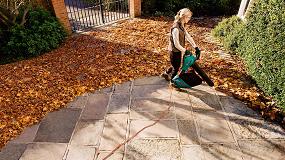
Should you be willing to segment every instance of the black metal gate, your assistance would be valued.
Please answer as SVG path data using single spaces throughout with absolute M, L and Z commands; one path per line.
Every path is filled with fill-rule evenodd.
M 87 28 L 103 25 L 104 24 L 109 23 L 122 19 L 128 18 L 129 16 L 129 9 L 128 0 L 65 0 L 65 4 L 67 9 L 68 17 L 73 31 L 81 31 Z

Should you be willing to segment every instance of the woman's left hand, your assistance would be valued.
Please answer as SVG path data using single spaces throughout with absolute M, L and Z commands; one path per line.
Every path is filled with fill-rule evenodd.
M 197 58 L 197 61 L 200 57 L 201 52 L 199 48 L 197 47 L 195 47 L 196 60 Z

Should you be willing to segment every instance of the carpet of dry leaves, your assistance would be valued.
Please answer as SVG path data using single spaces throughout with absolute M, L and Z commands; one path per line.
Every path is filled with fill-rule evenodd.
M 110 86 L 114 83 L 120 83 L 144 76 L 159 75 L 169 65 L 169 61 L 167 49 L 168 39 L 168 33 L 172 23 L 170 19 L 162 17 L 156 18 L 146 18 L 125 20 L 115 24 L 88 32 L 71 36 L 57 49 L 36 58 L 17 62 L 0 66 L 0 148 L 4 146 L 7 142 L 22 132 L 24 128 L 38 122 L 49 112 L 62 108 L 75 97 L 86 92 L 92 92 L 101 88 Z M 209 42 L 207 39 L 211 30 L 222 18 L 199 18 L 191 21 L 189 28 L 187 29 L 203 52 L 199 63 L 213 80 L 215 84 L 216 89 L 222 91 L 248 103 L 248 106 L 260 111 L 263 116 L 279 122 L 283 127 L 282 120 L 284 114 L 276 107 L 274 102 L 270 98 L 265 96 L 251 81 L 241 60 L 235 57 L 227 61 L 219 57 L 216 52 L 221 46 Z

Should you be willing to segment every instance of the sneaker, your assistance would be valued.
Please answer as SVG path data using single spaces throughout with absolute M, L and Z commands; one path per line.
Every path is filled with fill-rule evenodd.
M 171 80 L 170 75 L 165 72 L 161 74 L 161 78 L 162 76 L 166 81 L 170 81 Z

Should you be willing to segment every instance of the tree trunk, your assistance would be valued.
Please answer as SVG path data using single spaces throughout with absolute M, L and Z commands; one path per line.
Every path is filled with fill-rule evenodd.
M 24 11 L 21 21 L 20 25 L 23 26 L 26 22 L 26 16 L 29 10 L 29 8 L 26 8 Z

